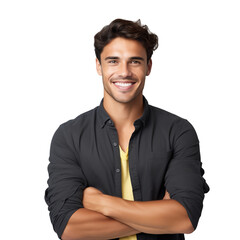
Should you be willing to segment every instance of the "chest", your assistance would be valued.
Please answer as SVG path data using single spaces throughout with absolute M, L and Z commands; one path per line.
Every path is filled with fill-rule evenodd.
M 122 196 L 121 179 L 121 163 L 119 145 L 124 149 L 129 148 L 129 153 L 128 157 L 129 165 L 129 170 L 134 197 L 135 200 L 140 200 L 161 199 L 165 192 L 164 183 L 164 178 L 168 164 L 171 158 L 171 154 L 167 150 L 166 140 L 164 135 L 158 135 L 150 131 L 146 131 L 141 130 L 132 132 L 119 132 L 114 128 L 109 128 L 105 131 L 96 132 L 93 136 L 82 136 L 80 144 L 79 156 L 80 164 L 89 186 L 92 186 L 107 194 L 120 197 Z
M 135 130 L 134 126 L 126 128 L 117 128 L 118 140 L 118 142 L 124 152 L 126 152 L 127 148 L 129 145 L 130 139 L 132 135 Z

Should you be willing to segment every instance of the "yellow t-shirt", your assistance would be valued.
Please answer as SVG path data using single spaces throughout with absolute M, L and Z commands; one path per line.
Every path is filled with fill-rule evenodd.
M 124 151 L 123 151 L 119 145 L 120 152 L 121 164 L 121 174 L 122 192 L 122 198 L 124 199 L 133 201 L 134 199 L 133 194 L 132 187 L 129 170 L 128 153 L 128 147 L 125 153 Z M 120 240 L 137 240 L 137 239 L 136 235 L 133 235 L 129 236 L 120 238 Z

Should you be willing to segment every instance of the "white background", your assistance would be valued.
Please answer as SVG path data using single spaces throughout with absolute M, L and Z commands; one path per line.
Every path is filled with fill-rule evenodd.
M 7 1 L 0 1 L 0 110 L 1 116 L 0 120 L 1 172 L 0 176 L 1 192 L 1 239 L 53 240 L 58 239 L 51 226 L 44 198 L 48 175 L 47 170 L 50 141 L 54 132 L 60 124 L 98 105 L 103 95 L 101 78 L 96 74 L 93 38 L 96 32 L 116 18 L 123 18 L 133 20 L 141 19 L 142 23 L 148 25 L 151 31 L 159 35 L 159 47 L 153 55 L 153 67 L 151 75 L 147 78 L 144 93 L 150 104 L 165 109 L 189 120 L 197 131 L 200 141 L 202 161 L 206 179 L 211 188 L 204 201 L 204 209 L 197 229 L 192 235 L 186 235 L 187 240 L 218 239 L 238 239 L 239 221 L 236 217 L 240 215 L 238 194 L 239 190 L 239 150 L 240 118 L 239 114 L 240 46 L 240 12 L 239 1 L 204 0 L 198 1 L 155 1 L 151 0 L 143 1 L 126 0 L 116 1 L 23 1 Z

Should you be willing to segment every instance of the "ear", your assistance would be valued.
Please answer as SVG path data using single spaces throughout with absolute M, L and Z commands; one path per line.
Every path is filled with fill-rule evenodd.
M 102 75 L 102 69 L 101 64 L 97 58 L 96 59 L 96 68 L 97 72 L 101 77 Z
M 146 76 L 149 76 L 152 68 L 152 60 L 150 59 L 147 65 L 147 71 Z

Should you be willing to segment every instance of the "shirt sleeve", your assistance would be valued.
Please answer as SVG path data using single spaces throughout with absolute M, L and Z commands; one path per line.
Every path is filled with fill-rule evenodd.
M 177 201 L 184 206 L 188 214 L 190 220 L 195 230 L 196 229 L 202 210 L 203 206 L 204 194 L 209 191 L 209 187 L 203 177 L 204 172 L 200 158 L 199 141 L 196 133 L 193 127 L 187 120 L 182 119 L 177 121 L 172 128 L 171 137 L 173 154 L 169 164 L 169 166 L 165 176 L 165 186 L 170 195 L 171 199 L 173 199 Z
M 61 238 L 63 232 L 71 216 L 74 212 L 80 208 L 83 208 L 82 200 L 83 196 L 83 191 L 86 186 L 86 181 L 82 171 L 77 160 L 78 158 L 77 154 L 75 150 L 72 138 L 68 132 L 67 133 L 62 124 L 57 130 L 53 136 L 50 149 L 50 153 L 48 169 L 49 175 L 48 183 L 48 187 L 45 192 L 45 200 L 48 206 L 48 209 L 50 213 L 50 217 L 53 227 L 59 238 Z

